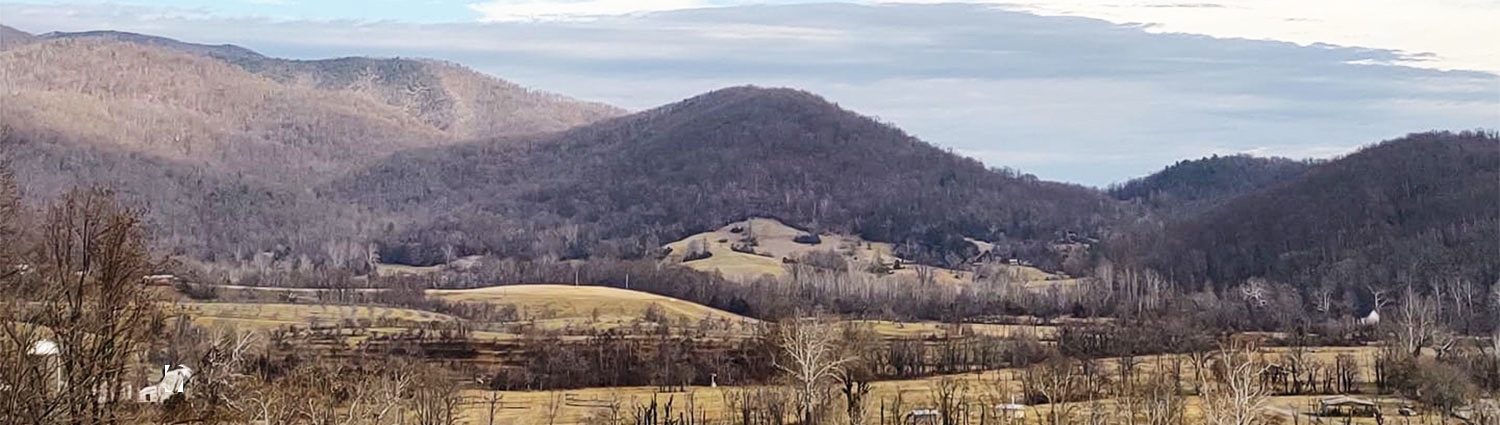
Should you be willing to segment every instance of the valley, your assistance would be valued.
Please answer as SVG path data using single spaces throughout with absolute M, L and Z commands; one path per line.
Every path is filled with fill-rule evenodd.
M 1500 416 L 1500 134 L 1488 129 L 1397 134 L 1338 157 L 1308 160 L 1237 155 L 1185 159 L 1151 174 L 1103 188 L 1043 179 L 924 141 L 888 122 L 802 89 L 734 85 L 636 111 L 530 89 L 449 61 L 401 58 L 283 59 L 235 45 L 207 45 L 114 30 L 28 34 L 0 25 L 0 423 L 43 425 L 232 424 L 275 425 L 887 425 L 1498 424 Z M 1007 151 L 1054 142 L 996 134 L 995 149 Z

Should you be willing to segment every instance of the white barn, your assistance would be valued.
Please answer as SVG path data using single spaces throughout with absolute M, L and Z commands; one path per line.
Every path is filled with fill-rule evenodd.
M 156 384 L 142 388 L 138 393 L 137 401 L 145 403 L 161 403 L 176 394 L 185 393 L 185 385 L 194 372 L 188 367 L 179 365 L 177 369 L 171 369 L 169 365 L 163 365 L 163 378 Z

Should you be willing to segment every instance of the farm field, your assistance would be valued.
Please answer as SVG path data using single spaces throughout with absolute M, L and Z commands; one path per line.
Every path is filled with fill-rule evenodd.
M 496 414 L 496 423 L 548 423 L 549 405 L 559 400 L 555 424 L 582 424 L 597 416 L 610 412 L 608 406 L 617 403 L 626 417 L 635 403 L 649 403 L 654 396 L 660 405 L 673 401 L 674 411 L 682 411 L 691 399 L 695 409 L 707 414 L 709 418 L 727 417 L 730 412 L 725 398 L 739 391 L 755 390 L 759 387 L 721 387 L 693 386 L 682 391 L 660 392 L 654 387 L 593 388 L 552 391 L 466 391 L 464 416 L 472 423 L 487 423 L 488 405 L 483 400 L 499 397 Z M 1021 392 L 1021 369 L 1004 369 L 915 379 L 872 382 L 868 408 L 872 419 L 880 410 L 881 402 L 892 403 L 900 396 L 903 411 L 934 408 L 934 392 L 941 380 L 952 379 L 962 382 L 967 398 L 977 405 L 1013 402 L 1011 396 Z M 1293 412 L 1307 412 L 1322 396 L 1272 396 L 1266 406 L 1267 415 L 1286 417 Z M 1309 357 L 1330 362 L 1339 354 L 1350 354 L 1359 359 L 1361 371 L 1368 371 L 1370 358 L 1375 350 L 1369 347 L 1315 347 L 1309 349 Z M 1145 356 L 1139 358 L 1138 372 L 1147 372 L 1163 366 L 1170 356 Z M 1198 423 L 1202 415 L 1200 401 L 1195 397 L 1188 397 L 1186 410 L 1190 423 Z M 1375 399 L 1390 416 L 1405 402 L 1395 399 Z M 1272 360 L 1287 352 L 1285 348 L 1260 349 L 1259 355 Z M 1028 424 L 1048 408 L 1047 404 L 1027 407 Z M 1085 414 L 1091 406 L 1108 406 L 1111 400 L 1102 400 L 1097 403 L 1074 403 L 1074 407 Z M 1106 374 L 1113 374 L 1117 360 L 1098 360 Z M 1185 381 L 1195 380 L 1189 359 L 1183 357 Z M 1352 424 L 1375 424 L 1373 418 L 1356 418 Z M 978 411 L 974 410 L 973 422 L 978 423 Z M 1301 423 L 1311 423 L 1305 415 Z
M 300 304 L 222 303 L 178 303 L 177 307 L 181 313 L 189 315 L 196 324 L 206 327 L 230 326 L 238 328 L 260 330 L 287 327 L 303 327 L 318 323 L 335 324 L 343 322 L 360 323 L 382 327 L 398 327 L 402 324 L 458 321 L 455 317 L 426 311 L 388 307 Z
M 827 233 L 818 235 L 821 240 L 818 244 L 797 243 L 794 238 L 808 233 L 770 218 L 754 218 L 728 224 L 716 230 L 692 235 L 666 245 L 673 252 L 663 261 L 680 262 L 685 266 L 699 271 L 717 271 L 732 280 L 747 281 L 765 276 L 782 277 L 788 273 L 782 259 L 794 259 L 810 253 L 828 251 L 839 253 L 857 270 L 876 263 L 890 264 L 899 260 L 907 264 L 913 264 L 896 256 L 892 244 L 868 241 L 857 236 Z M 1066 284 L 1074 281 L 1033 267 L 1017 265 L 1004 265 L 1004 271 L 1028 288 L 1041 289 L 1056 284 Z M 972 271 L 923 266 L 933 271 L 932 278 L 937 282 L 953 285 L 973 283 L 975 277 Z M 713 255 L 707 258 L 683 262 L 684 255 L 695 246 L 701 247 Z M 753 248 L 756 254 L 735 251 L 731 248 L 752 234 L 756 242 Z M 919 276 L 916 266 L 892 270 L 890 276 L 915 279 Z M 983 252 L 993 248 L 993 244 L 973 239 L 967 239 Z
M 427 296 L 450 302 L 471 303 L 484 303 L 515 306 L 521 318 L 544 328 L 557 328 L 569 326 L 592 326 L 603 329 L 630 325 L 646 319 L 650 310 L 657 319 L 671 323 L 696 322 L 708 319 L 746 325 L 759 324 L 758 320 L 686 301 L 643 292 L 608 287 L 560 285 L 511 285 L 462 290 L 428 290 Z

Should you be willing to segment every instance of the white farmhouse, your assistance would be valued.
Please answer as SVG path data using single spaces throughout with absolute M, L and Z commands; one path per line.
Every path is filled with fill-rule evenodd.
M 142 388 L 138 393 L 137 401 L 147 403 L 161 403 L 176 394 L 184 393 L 187 381 L 191 378 L 193 371 L 188 367 L 179 365 L 177 369 L 170 369 L 170 365 L 163 365 L 163 378 L 156 384 Z

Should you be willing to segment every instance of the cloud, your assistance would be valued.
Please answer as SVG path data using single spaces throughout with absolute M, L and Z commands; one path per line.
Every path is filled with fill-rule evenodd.
M 534 0 L 494 0 L 488 2 L 468 4 L 470 9 L 481 14 L 481 22 L 514 22 L 568 20 L 576 20 L 664 11 L 710 7 L 710 4 L 700 0 L 592 0 L 570 1 Z
M 1491 73 L 1434 70 L 1392 65 L 1410 57 L 1401 51 L 1151 32 L 1138 26 L 1070 16 L 1042 16 L 983 5 L 813 4 L 718 7 L 570 20 L 444 24 L 377 22 L 314 22 L 171 15 L 158 9 L 123 6 L 6 6 L 8 23 L 31 31 L 109 29 L 151 33 L 195 42 L 240 44 L 277 56 L 312 58 L 352 55 L 427 57 L 452 60 L 531 87 L 640 110 L 729 85 L 791 86 L 811 90 L 845 107 L 895 124 L 924 139 L 980 159 L 993 166 L 1010 166 L 1046 178 L 1101 185 L 1145 174 L 1181 159 L 1249 151 L 1298 157 L 1341 153 L 1341 147 L 1357 146 L 1417 131 L 1495 127 L 1494 113 L 1500 106 L 1500 78 Z M 168 18 L 142 18 L 151 13 Z

